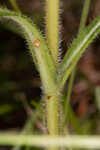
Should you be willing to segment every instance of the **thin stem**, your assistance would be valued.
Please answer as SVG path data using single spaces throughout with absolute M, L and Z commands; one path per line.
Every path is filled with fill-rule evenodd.
M 73 82 L 74 82 L 75 71 L 73 71 L 70 78 L 68 86 L 68 90 L 65 100 L 65 105 L 64 109 L 65 111 L 64 110 L 65 115 L 64 118 L 64 122 L 63 124 L 64 126 L 67 120 L 67 117 L 69 108 L 69 104 L 72 91 Z
M 48 134 L 52 136 L 59 135 L 59 122 L 60 124 L 59 115 L 59 97 L 57 93 L 56 92 L 52 95 L 46 96 L 45 94 L 46 109 L 46 114 L 47 128 Z M 46 150 L 58 150 L 58 147 L 48 147 L 48 149 Z
M 67 117 L 67 111 L 69 103 L 71 97 L 72 89 L 75 77 L 76 73 L 76 66 L 73 70 L 73 71 L 69 80 L 68 87 L 67 95 L 66 98 L 66 102 L 65 107 L 66 105 L 65 110 L 65 121 Z M 84 28 L 86 23 L 87 18 L 89 10 L 89 8 L 91 0 L 85 0 L 83 9 L 81 18 L 80 25 L 78 33 L 79 36 L 80 34 Z
M 45 136 L 41 135 L 26 135 L 12 134 L 11 132 L 9 133 L 0 133 L 0 145 L 5 146 L 3 145 L 9 146 L 14 145 L 12 146 L 17 145 L 28 146 L 43 147 L 43 148 L 46 147 L 46 148 L 49 147 L 53 147 L 60 146 L 61 148 L 64 147 L 69 148 L 69 147 L 85 149 L 97 149 L 99 150 L 100 148 L 100 136 L 90 136 L 88 135 L 84 136 L 86 135 L 79 136 L 81 135 L 76 135 L 60 136 L 49 136 L 43 135 Z
M 68 90 L 66 98 L 65 109 L 65 113 L 67 116 L 69 106 L 70 96 L 72 91 L 72 87 L 74 78 L 74 74 L 75 76 L 74 71 L 71 76 L 72 79 L 70 81 L 69 79 Z M 67 118 L 67 117 L 66 116 L 66 118 Z
M 58 95 L 54 94 L 56 95 L 48 96 L 46 98 L 47 108 L 46 112 L 47 110 L 47 121 L 48 133 L 51 135 L 58 135 L 59 133 L 59 126 L 58 128 L 59 122 L 59 115 L 58 117 L 59 112 Z
M 46 32 L 47 42 L 50 49 L 52 55 L 56 63 L 57 66 L 58 64 L 58 56 L 59 40 L 59 0 L 46 0 Z
M 58 50 L 59 34 L 59 0 L 46 0 L 46 34 L 48 46 L 50 49 L 52 55 L 56 64 L 56 67 L 58 67 Z M 54 95 L 52 96 L 46 96 L 46 103 L 47 119 L 47 123 L 48 133 L 51 135 L 58 135 L 59 133 L 59 120 L 58 103 L 59 99 L 58 95 Z
M 56 69 L 58 70 L 58 56 L 59 40 L 59 0 L 46 0 L 46 35 L 48 46 L 50 50 L 56 65 Z M 57 90 L 52 93 L 53 94 L 48 94 L 48 92 L 45 96 L 44 94 L 45 98 L 46 104 L 46 109 L 47 115 L 46 113 L 47 125 L 48 133 L 51 135 L 59 135 L 59 121 L 60 123 L 59 118 L 59 97 L 58 90 Z M 49 150 L 53 149 L 51 148 L 49 148 Z M 55 149 L 54 147 L 53 150 Z M 56 149 L 58 149 L 57 147 Z
M 20 12 L 20 10 L 16 2 L 16 0 L 9 0 L 9 2 L 10 2 L 12 6 L 15 11 Z
M 81 18 L 80 23 L 79 31 L 78 32 L 78 36 L 80 34 L 85 27 L 88 15 L 89 9 L 90 4 L 91 0 L 85 0 L 84 4 Z

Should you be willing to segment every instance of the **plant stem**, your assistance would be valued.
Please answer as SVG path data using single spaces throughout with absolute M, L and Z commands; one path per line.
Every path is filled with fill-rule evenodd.
M 2 133 L 1 131 L 0 136 L 0 145 L 2 146 L 6 145 L 4 146 L 12 146 L 10 145 L 14 146 L 17 145 L 28 146 L 41 147 L 46 148 L 51 146 L 52 147 L 56 147 L 56 146 L 69 148 L 70 147 L 74 148 L 87 149 L 97 149 L 99 150 L 100 148 L 100 136 L 96 135 L 98 136 L 81 135 L 83 136 L 79 135 L 75 135 L 61 136 L 56 136 L 40 135 L 24 135 L 14 134 L 10 132 L 11 133 Z
M 70 77 L 68 85 L 68 89 L 66 98 L 66 102 L 65 107 L 66 105 L 65 110 L 65 120 L 67 117 L 67 111 L 69 103 L 71 97 L 72 89 L 75 77 L 76 73 L 76 66 L 73 70 L 73 71 Z M 85 26 L 88 14 L 90 4 L 91 0 L 85 0 L 83 9 L 81 18 L 80 25 L 78 33 L 79 36 L 80 34 L 84 28 Z
M 59 0 L 46 0 L 46 34 L 48 45 L 50 49 L 52 55 L 56 63 L 57 66 L 58 64 L 58 56 L 59 40 Z
M 9 0 L 9 2 L 10 2 L 12 6 L 15 11 L 20 12 L 20 10 L 16 2 L 16 0 Z
M 65 124 L 67 120 L 68 111 L 70 106 L 69 105 L 71 95 L 73 83 L 74 81 L 75 71 L 73 71 L 71 75 L 70 79 L 68 83 L 68 90 L 65 101 L 65 104 L 64 111 L 65 109 L 64 113 L 65 113 L 63 125 L 65 125 Z
M 78 34 L 79 35 L 85 27 L 88 15 L 89 9 L 90 4 L 91 0 L 85 0 L 84 4 L 81 18 L 80 25 L 79 29 Z
M 56 94 L 50 97 L 51 96 L 48 96 L 46 98 L 46 102 L 47 108 L 46 106 L 47 111 L 46 109 L 47 113 L 47 121 L 48 133 L 51 135 L 58 135 L 59 133 L 59 126 L 58 128 L 59 120 L 59 115 L 58 117 L 59 113 L 59 111 L 58 107 L 59 109 L 58 104 L 59 106 L 58 101 L 58 93 L 56 96 Z
M 58 57 L 59 41 L 59 0 L 46 0 L 46 35 L 48 46 L 50 50 L 56 65 L 57 71 L 58 69 Z M 59 93 L 58 91 L 54 91 L 53 94 L 49 95 L 48 94 L 47 92 L 47 96 L 48 95 L 47 97 L 45 94 L 46 104 L 46 109 L 47 115 L 46 113 L 47 123 L 47 127 L 49 135 L 59 135 L 59 122 L 60 124 L 59 115 L 59 97 L 60 99 Z M 55 148 L 49 148 L 49 150 L 53 149 L 51 150 L 57 149 L 55 150 L 59 149 L 57 147 Z

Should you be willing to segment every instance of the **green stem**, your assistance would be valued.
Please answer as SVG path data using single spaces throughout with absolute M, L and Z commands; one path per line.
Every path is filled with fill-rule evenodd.
M 46 0 L 46 35 L 48 46 L 50 50 L 56 65 L 57 71 L 58 69 L 58 57 L 59 41 L 59 0 Z M 46 113 L 47 123 L 48 133 L 51 135 L 59 135 L 59 121 L 60 123 L 59 116 L 59 93 L 58 91 L 54 91 L 53 94 L 49 95 L 45 95 L 46 103 L 46 109 L 47 115 Z M 57 149 L 55 150 L 59 149 L 57 147 L 55 148 L 49 148 L 49 150 L 53 149 L 51 150 Z
M 82 13 L 80 24 L 79 30 L 78 34 L 80 34 L 85 27 L 88 15 L 89 9 L 90 4 L 91 0 L 85 0 Z
M 45 136 L 41 135 L 26 135 L 12 134 L 11 132 L 9 133 L 0 133 L 0 145 L 2 146 L 6 145 L 4 146 L 12 146 L 10 145 L 14 146 L 17 145 L 28 146 L 41 147 L 45 148 L 50 147 L 55 147 L 60 146 L 58 147 L 63 147 L 70 148 L 68 147 L 77 148 L 84 149 L 82 148 L 89 149 L 97 149 L 99 150 L 100 148 L 100 136 L 90 136 L 88 135 L 84 136 L 86 135 L 79 136 L 81 135 L 76 135 L 60 136 L 49 136 L 43 135 Z
M 58 104 L 59 106 L 58 99 L 58 94 L 55 94 L 51 96 L 46 96 L 46 104 L 47 108 L 46 106 L 47 111 L 46 109 L 47 113 L 47 121 L 48 133 L 51 135 L 58 135 L 59 133 L 59 126 L 58 128 L 59 122 L 59 115 L 58 117 L 59 113 L 59 109 Z
M 51 51 L 51 53 L 56 63 L 57 66 L 58 64 L 58 56 L 59 40 L 59 0 L 46 0 L 46 33 L 48 45 Z
M 65 115 L 64 118 L 64 123 L 63 124 L 64 126 L 67 120 L 68 111 L 69 107 L 69 104 L 71 96 L 73 83 L 74 81 L 75 71 L 73 71 L 70 78 L 68 85 L 68 91 L 66 97 L 66 99 L 64 100 L 66 100 L 64 109 L 65 111 L 64 110 Z
M 85 0 L 83 9 L 81 18 L 80 25 L 78 33 L 79 36 L 80 34 L 85 27 L 86 22 L 88 14 L 90 4 L 91 0 Z M 67 96 L 66 97 L 65 112 L 65 121 L 67 117 L 67 111 L 69 103 L 71 97 L 72 89 L 75 77 L 76 73 L 76 66 L 73 70 L 73 71 L 69 80 L 68 87 Z
M 9 0 L 9 2 L 10 2 L 12 6 L 15 11 L 20 12 L 20 10 L 16 2 L 16 0 Z

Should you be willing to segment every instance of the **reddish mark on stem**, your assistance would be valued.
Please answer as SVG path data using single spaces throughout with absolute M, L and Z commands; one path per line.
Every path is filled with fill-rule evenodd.
M 47 96 L 48 99 L 52 98 L 50 97 L 52 96 Z
M 40 45 L 40 41 L 41 40 L 37 39 L 33 42 L 33 46 L 36 48 L 38 48 Z

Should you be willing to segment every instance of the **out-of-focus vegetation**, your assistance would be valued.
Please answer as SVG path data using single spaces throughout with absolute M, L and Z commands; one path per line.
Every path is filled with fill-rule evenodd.
M 0 23 L 0 86 L 0 131 L 21 131 L 21 133 L 26 134 L 32 133 L 37 134 L 42 134 L 47 132 L 45 125 L 45 117 L 43 117 L 46 112 L 44 111 L 45 105 L 42 104 L 42 97 L 41 99 L 42 91 L 40 77 L 32 61 L 32 59 L 27 49 L 27 45 L 24 39 L 17 34 L 9 31 L 4 27 Z M 100 40 L 99 35 L 98 37 L 91 46 L 87 49 L 85 53 L 81 58 L 77 66 L 77 72 L 74 83 L 72 91 L 69 110 L 69 115 L 67 116 L 67 120 L 66 127 L 68 127 L 70 134 L 87 134 L 91 135 L 100 134 L 100 100 Z M 82 6 L 83 8 L 83 0 L 61 0 L 60 8 L 61 13 L 60 16 L 61 23 L 61 27 L 60 31 L 62 35 L 61 39 L 62 59 L 70 44 L 73 40 L 76 37 L 80 21 Z M 19 8 L 22 13 L 30 17 L 41 30 L 44 35 L 45 33 L 44 8 L 45 8 L 43 0 L 16 0 Z M 100 0 L 93 0 L 91 4 L 87 22 L 87 25 L 97 16 L 100 14 Z M 0 4 L 12 10 L 14 9 L 9 0 L 0 0 Z M 64 88 L 63 99 L 62 104 L 64 109 L 67 90 L 68 88 L 68 81 L 67 81 Z M 6 147 L 1 147 L 0 149 L 10 149 L 12 148 Z M 14 147 L 14 149 L 18 149 L 20 147 Z

